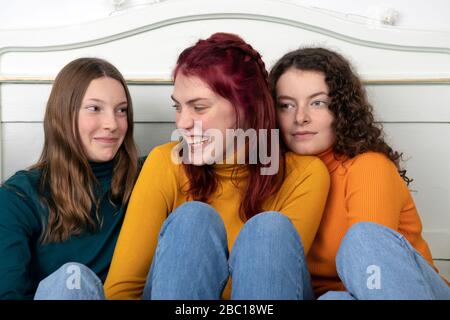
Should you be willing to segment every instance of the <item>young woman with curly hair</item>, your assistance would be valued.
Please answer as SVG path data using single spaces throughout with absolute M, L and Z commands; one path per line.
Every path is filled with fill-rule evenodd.
M 327 165 L 331 179 L 330 191 L 321 225 L 308 255 L 308 265 L 316 295 L 322 299 L 450 299 L 450 290 L 444 279 L 439 276 L 427 244 L 421 236 L 422 226 L 415 204 L 407 186 L 411 181 L 400 167 L 401 153 L 393 150 L 384 140 L 382 128 L 374 121 L 373 108 L 369 103 L 362 83 L 347 60 L 337 53 L 323 48 L 304 48 L 286 54 L 272 68 L 269 79 L 273 96 L 276 102 L 277 117 L 285 147 L 301 155 L 317 155 Z
M 105 285 L 106 297 L 113 299 L 263 299 L 311 299 L 313 295 L 305 257 L 311 245 L 320 222 L 328 193 L 329 173 L 319 158 L 279 152 L 278 138 L 263 134 L 276 131 L 276 115 L 268 84 L 267 73 L 260 54 L 238 36 L 225 33 L 217 33 L 184 50 L 179 56 L 174 72 L 174 85 L 172 98 L 174 102 L 176 127 L 183 132 L 181 143 L 172 142 L 154 148 L 147 158 L 132 194 L 125 219 Z M 249 162 L 254 151 L 251 143 L 236 146 L 234 137 L 226 135 L 227 130 L 258 131 L 256 146 L 266 145 L 271 148 L 271 164 L 279 160 L 279 169 L 270 173 L 263 171 L 269 164 L 261 158 Z M 177 162 L 178 146 L 189 161 Z M 215 151 L 213 156 L 207 149 L 212 145 Z M 212 129 L 221 134 L 211 135 Z M 237 161 L 242 154 L 244 162 Z

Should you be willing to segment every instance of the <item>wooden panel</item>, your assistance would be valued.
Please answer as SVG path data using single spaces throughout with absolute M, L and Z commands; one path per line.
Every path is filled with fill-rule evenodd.
M 373 105 L 378 120 L 390 122 L 450 122 L 450 84 L 412 84 L 408 85 L 396 84 L 388 85 L 367 85 L 369 99 Z M 42 121 L 46 104 L 51 88 L 51 84 L 7 84 L 0 85 L 0 103 L 2 107 L 2 122 L 31 121 Z M 135 121 L 140 122 L 172 122 L 174 118 L 174 111 L 171 107 L 173 103 L 170 97 L 172 90 L 172 85 L 129 85 L 134 105 Z
M 426 76 L 450 78 L 450 42 L 449 32 L 401 29 L 388 26 L 376 26 L 349 20 L 320 11 L 303 7 L 283 1 L 248 0 L 243 2 L 236 0 L 190 0 L 188 5 L 181 1 L 171 1 L 126 12 L 120 15 L 89 23 L 61 28 L 52 28 L 29 31 L 23 30 L 12 30 L 1 32 L 0 41 L 1 70 L 4 75 L 53 75 L 67 62 L 82 55 L 99 55 L 111 60 L 127 75 L 152 75 L 168 77 L 179 52 L 196 41 L 199 37 L 206 37 L 217 31 L 239 33 L 262 53 L 269 65 L 283 53 L 302 45 L 324 45 L 343 52 L 350 57 L 362 75 L 374 78 L 389 78 L 401 76 L 410 78 Z
M 51 84 L 1 84 L 0 102 L 3 122 L 30 122 L 43 121 L 46 105 L 51 89 Z M 175 116 L 173 108 L 171 107 L 173 103 L 170 97 L 172 89 L 172 85 L 155 85 L 151 86 L 141 85 L 129 85 L 129 89 L 133 100 L 134 108 L 134 120 L 137 122 L 172 122 Z
M 2 141 L 1 141 L 3 152 L 3 179 L 5 180 L 15 172 L 31 165 L 38 160 L 43 144 L 43 137 L 44 139 L 42 124 L 40 123 L 15 123 L 13 124 L 7 123 L 2 124 Z
M 195 43 L 200 37 L 205 38 L 218 30 L 239 34 L 261 52 L 269 67 L 284 53 L 302 46 L 324 46 L 338 51 L 346 55 L 352 62 L 357 70 L 367 79 L 376 79 L 436 77 L 450 78 L 450 54 L 403 51 L 396 48 L 387 48 L 366 46 L 362 43 L 350 43 L 344 40 L 331 37 L 330 35 L 286 25 L 263 21 L 227 19 L 198 21 L 172 25 L 146 33 L 142 33 L 114 41 L 91 46 L 60 51 L 26 52 L 8 52 L 3 55 L 0 67 L 4 76 L 53 76 L 67 63 L 76 58 L 84 56 L 96 56 L 107 59 L 113 63 L 128 77 L 154 77 L 170 78 L 172 70 L 178 55 L 183 49 Z M 272 41 L 266 41 L 268 36 Z
M 173 130 L 175 130 L 175 123 L 139 123 L 135 125 L 135 132 L 134 136 L 138 149 L 140 155 L 147 155 L 154 146 L 165 143 L 171 141 L 171 135 Z
M 390 124 L 384 124 L 385 131 L 394 148 L 404 152 L 404 158 L 407 160 L 403 163 L 408 172 L 408 176 L 411 176 L 414 180 L 410 187 L 426 225 L 431 226 L 435 229 L 443 228 L 447 230 L 450 225 L 450 186 L 448 182 L 450 181 L 450 167 L 448 164 L 450 160 L 450 126 L 446 124 Z
M 450 280 L 450 260 L 435 260 L 435 263 L 440 272 L 441 276 L 442 275 L 447 278 L 446 279 Z
M 432 124 L 426 123 L 386 123 L 384 127 L 389 140 L 396 149 L 403 152 L 406 160 L 403 165 L 408 171 L 408 176 L 414 179 L 410 187 L 423 222 L 424 237 L 429 241 L 432 252 L 435 258 L 444 259 L 450 259 L 450 178 L 450 143 L 450 125 L 437 123 Z
M 378 120 L 392 122 L 446 122 L 450 123 L 450 83 L 448 84 L 426 84 L 368 85 L 367 88 L 368 97 L 374 108 Z
M 263 20 L 287 24 L 308 30 L 314 30 L 319 33 L 325 33 L 332 37 L 344 39 L 349 42 L 365 41 L 373 45 L 405 45 L 413 46 L 419 43 L 428 47 L 450 47 L 450 41 L 447 36 L 449 32 L 441 31 L 413 30 L 367 22 L 347 15 L 301 5 L 296 1 L 274 0 L 214 0 L 191 0 L 187 1 L 167 1 L 153 5 L 142 6 L 137 10 L 128 10 L 104 19 L 77 25 L 55 28 L 39 29 L 31 33 L 27 30 L 12 30 L 6 34 L 0 43 L 8 43 L 12 46 L 53 46 L 83 42 L 90 42 L 96 39 L 103 39 L 116 35 L 116 39 L 129 35 L 130 31 L 144 32 L 148 26 L 153 30 L 166 27 L 169 25 L 202 20 L 223 19 L 233 17 L 242 20 Z

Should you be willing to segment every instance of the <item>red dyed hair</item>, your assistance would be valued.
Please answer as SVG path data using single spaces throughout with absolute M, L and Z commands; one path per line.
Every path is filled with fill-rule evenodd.
M 268 74 L 260 54 L 247 43 L 237 35 L 225 33 L 216 33 L 205 40 L 200 40 L 194 45 L 184 50 L 179 57 L 173 74 L 174 80 L 180 72 L 187 76 L 196 76 L 209 85 L 213 91 L 229 101 L 235 108 L 238 126 L 244 130 L 252 128 L 259 132 L 259 129 L 268 129 L 266 144 L 270 151 L 271 129 L 276 129 L 276 115 L 268 84 Z M 279 157 L 280 161 L 278 175 L 260 175 L 260 169 L 266 166 L 259 162 L 255 164 L 247 164 L 249 172 L 248 183 L 240 207 L 240 215 L 243 220 L 248 219 L 260 212 L 263 201 L 272 196 L 279 187 L 284 177 L 284 152 L 280 151 Z M 183 164 L 189 183 L 188 195 L 194 200 L 207 202 L 217 187 L 217 177 L 212 166 L 208 165 L 198 166 L 187 164 Z M 241 113 L 243 119 L 238 118 Z M 258 134 L 258 143 L 260 138 Z

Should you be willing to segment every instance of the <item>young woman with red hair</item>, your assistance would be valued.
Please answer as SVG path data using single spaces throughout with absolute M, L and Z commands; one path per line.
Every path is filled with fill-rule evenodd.
M 238 36 L 224 33 L 217 33 L 205 40 L 201 40 L 181 53 L 174 71 L 174 88 L 172 97 L 176 113 L 176 126 L 182 133 L 182 141 L 164 144 L 153 149 L 146 161 L 133 191 L 105 285 L 106 297 L 112 299 L 227 299 L 306 299 L 313 297 L 310 280 L 306 269 L 305 259 L 320 222 L 329 187 L 329 175 L 323 163 L 317 158 L 286 153 L 278 148 L 278 136 L 271 130 L 276 128 L 276 117 L 267 80 L 268 75 L 260 54 Z M 239 133 L 258 132 L 248 142 L 236 147 L 234 142 L 240 138 Z M 270 145 L 271 162 L 261 158 L 261 149 L 267 150 Z M 259 149 L 259 158 L 255 159 L 255 144 Z M 237 135 L 229 137 L 230 130 L 236 130 Z

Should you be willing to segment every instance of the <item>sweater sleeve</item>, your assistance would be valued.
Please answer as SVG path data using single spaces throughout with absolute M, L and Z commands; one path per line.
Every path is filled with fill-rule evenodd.
M 1 277 L 0 284 L 0 299 L 16 300 L 19 299 L 32 299 L 34 295 L 35 285 L 32 280 L 30 273 L 30 268 L 31 254 L 30 245 L 33 234 L 33 220 L 35 216 L 33 206 L 28 203 L 26 196 L 20 194 L 10 187 L 2 186 L 0 189 L 0 272 Z
M 148 156 L 141 171 L 132 193 L 124 220 L 116 246 L 107 278 L 104 285 L 106 297 L 110 299 L 140 299 L 143 292 L 146 280 L 153 258 L 154 253 L 156 249 L 158 236 L 163 223 L 172 209 L 176 185 L 171 178 L 175 179 L 173 173 L 169 167 L 169 160 L 157 146 Z
M 402 181 L 394 164 L 382 154 L 370 152 L 358 156 L 348 169 L 348 179 L 346 185 L 347 192 L 344 200 L 348 210 L 348 225 L 349 227 L 356 223 L 364 221 L 378 223 L 386 226 L 394 230 L 398 230 L 399 218 L 404 199 L 401 195 L 402 188 L 406 186 L 399 185 Z
M 285 180 L 294 187 L 283 203 L 280 212 L 288 216 L 298 232 L 301 238 L 305 255 L 307 255 L 318 230 L 325 206 L 330 186 L 330 177 L 327 168 L 320 159 L 315 158 L 305 167 L 296 169 L 295 173 Z M 280 192 L 284 192 L 282 189 Z

